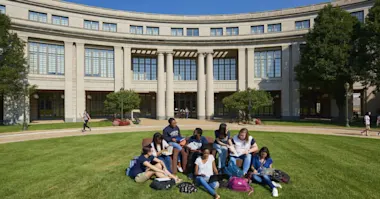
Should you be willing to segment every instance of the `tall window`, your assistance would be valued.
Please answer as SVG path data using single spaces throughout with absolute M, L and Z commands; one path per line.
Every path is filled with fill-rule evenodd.
M 64 45 L 49 44 L 32 42 L 29 42 L 29 57 L 30 73 L 35 74 L 41 74 L 60 75 L 64 75 L 64 68 L 65 64 L 64 55 Z
M 271 50 L 273 51 L 269 51 L 255 52 L 255 64 L 254 62 L 255 71 L 254 69 L 255 78 L 266 78 L 281 77 L 281 51 L 279 50 Z
M 199 29 L 197 28 L 187 28 L 187 36 L 199 36 Z
M 264 25 L 259 25 L 257 26 L 251 26 L 251 33 L 254 34 L 263 34 L 264 32 Z
M 268 32 L 281 32 L 281 24 L 269 24 L 268 27 Z
M 107 77 L 111 78 L 114 77 L 114 50 L 94 49 L 90 48 L 86 48 L 85 51 L 85 76 L 103 77 Z
M 159 35 L 159 27 L 147 27 L 146 34 L 151 35 Z
M 103 31 L 112 32 L 117 32 L 117 24 L 113 23 L 103 23 Z
M 210 31 L 210 35 L 213 36 L 222 36 L 223 34 L 223 28 L 211 28 Z
M 171 35 L 174 36 L 183 36 L 183 28 L 171 28 Z
M 220 58 L 222 59 L 214 59 L 213 64 L 214 81 L 215 80 L 236 80 L 236 59 Z
M 131 25 L 130 28 L 130 33 L 133 34 L 143 34 L 143 26 L 139 26 Z
M 133 74 L 134 80 L 156 80 L 157 78 L 157 60 L 156 58 L 140 57 L 133 57 L 133 61 L 132 59 L 133 65 Z
M 52 18 L 52 23 L 56 25 L 67 26 L 68 26 L 69 22 L 68 17 L 60 16 L 53 15 Z
M 226 29 L 226 34 L 229 35 L 239 35 L 239 28 L 237 27 L 229 27 L 227 28 Z
M 310 27 L 310 20 L 305 20 L 301 21 L 296 21 L 295 24 L 296 30 L 305 29 L 309 29 Z
M 4 5 L 0 5 L 0 12 L 1 14 L 5 14 L 6 12 L 6 7 Z
M 180 58 L 182 59 L 174 59 L 174 79 L 177 80 L 196 80 L 197 78 L 196 74 L 197 74 L 196 64 L 196 60 L 194 59 L 184 59 Z
M 351 15 L 355 17 L 362 23 L 364 23 L 364 11 L 359 11 L 357 12 L 352 12 Z
M 29 20 L 36 21 L 40 22 L 47 23 L 47 15 L 46 13 L 42 13 L 31 11 L 29 11 Z
M 99 30 L 99 22 L 97 21 L 84 20 L 84 28 L 87 29 L 95 30 Z

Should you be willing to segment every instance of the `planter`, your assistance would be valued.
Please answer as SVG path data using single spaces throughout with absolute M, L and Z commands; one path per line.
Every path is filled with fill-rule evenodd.
M 126 126 L 130 125 L 130 121 L 128 120 L 124 120 L 126 121 L 121 121 L 119 122 L 119 126 Z

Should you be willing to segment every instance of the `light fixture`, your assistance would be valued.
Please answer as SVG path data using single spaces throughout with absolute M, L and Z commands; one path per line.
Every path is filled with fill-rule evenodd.
M 39 95 L 36 93 L 33 95 L 34 99 L 39 99 Z
M 92 96 L 91 95 L 87 95 L 87 99 L 91 100 L 92 98 Z

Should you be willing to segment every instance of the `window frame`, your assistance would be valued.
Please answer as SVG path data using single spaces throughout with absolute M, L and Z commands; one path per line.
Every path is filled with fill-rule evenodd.
M 305 20 L 295 21 L 295 29 L 297 30 L 310 29 L 310 20 L 309 19 Z M 308 26 L 306 27 L 305 28 L 305 23 L 306 21 Z M 300 28 L 298 25 L 297 27 L 297 24 L 301 24 Z
M 217 28 L 210 28 L 210 36 L 223 36 L 224 32 L 223 34 L 223 28 L 219 28 L 221 27 Z M 218 33 L 218 29 L 219 30 L 221 34 L 220 35 L 216 34 Z M 212 33 L 215 31 L 215 34 Z
M 199 36 L 199 28 L 187 28 L 186 31 L 187 35 L 186 33 L 186 36 L 195 37 Z M 196 34 L 197 32 L 196 36 L 194 33 L 195 33 L 195 31 L 197 31 Z M 192 34 L 189 34 L 189 30 L 191 33 Z
M 143 28 L 144 30 L 143 26 L 134 25 L 130 25 L 130 32 L 129 30 L 130 34 L 135 34 L 140 35 L 144 34 L 144 31 Z M 139 30 L 141 30 L 141 33 L 139 33 Z
M 115 53 L 114 49 L 92 48 L 94 47 L 85 47 L 84 62 L 84 76 L 87 77 L 109 78 L 114 78 L 115 76 Z M 94 60 L 97 61 L 98 65 L 98 71 L 99 71 L 98 75 L 94 74 Z M 102 63 L 106 64 L 105 65 L 105 76 L 102 76 Z M 87 58 L 88 57 L 90 58 L 88 60 L 90 65 L 88 66 L 91 68 L 87 68 Z M 105 59 L 101 59 L 104 58 L 104 57 L 101 57 L 102 53 L 106 53 L 105 54 Z M 93 55 L 95 52 L 98 53 L 97 57 Z M 109 57 L 110 52 L 112 52 L 112 58 Z M 110 64 L 112 59 L 112 67 L 114 68 L 110 68 Z M 88 50 L 90 54 L 90 56 L 87 56 L 87 52 Z M 91 72 L 87 74 L 87 69 Z M 97 58 L 98 60 L 95 59 Z
M 159 27 L 149 26 L 147 26 L 146 29 L 146 34 L 149 35 L 159 35 L 160 31 L 159 32 Z M 157 34 L 154 34 L 155 31 L 153 30 L 157 29 Z M 151 30 L 151 34 L 150 32 Z
M 171 36 L 184 36 L 184 28 L 171 28 Z M 182 34 L 180 35 L 178 34 L 179 32 L 180 30 Z M 175 31 L 175 34 L 173 34 L 173 31 Z
M 198 71 L 197 64 L 197 59 L 191 58 L 174 58 L 173 61 L 173 70 L 174 80 L 177 81 L 196 81 L 198 77 L 197 74 L 197 69 Z
M 265 26 L 263 25 L 253 25 L 255 26 L 251 26 L 251 34 L 264 34 L 265 30 Z M 259 27 L 262 27 L 262 32 L 254 32 L 253 29 L 256 28 L 258 30 Z
M 364 10 L 362 10 L 358 11 L 350 12 L 350 15 L 357 18 L 359 22 L 364 23 L 365 21 L 365 19 Z M 362 20 L 359 19 L 357 14 L 361 13 L 359 14 L 361 14 Z
M 69 17 L 57 15 L 52 15 L 52 18 L 51 23 L 55 25 L 65 26 L 69 26 Z M 54 18 L 57 17 L 59 18 L 59 24 L 54 23 Z M 63 19 L 67 19 L 67 25 L 62 24 Z
M 95 30 L 99 31 L 100 27 L 100 25 L 99 21 L 95 21 L 89 20 L 84 19 L 84 24 L 83 25 L 84 29 L 91 30 Z M 90 24 L 90 28 L 86 28 L 86 22 L 89 22 Z M 97 24 L 97 29 L 92 28 L 93 26 L 93 24 Z
M 239 35 L 239 27 L 227 27 L 226 30 L 226 35 L 229 36 L 234 36 Z
M 48 23 L 48 17 L 47 13 L 40 12 L 29 10 L 28 17 L 29 20 L 32 21 L 43 23 Z M 31 14 L 36 14 L 37 16 L 37 20 L 34 20 L 31 16 Z M 40 16 L 44 16 L 46 20 L 47 21 L 41 21 L 41 19 L 44 19 Z
M 237 59 L 235 58 L 215 58 L 217 59 L 213 59 L 213 79 L 216 81 L 236 81 L 237 79 Z M 221 74 L 221 69 L 223 69 L 223 71 Z
M 264 50 L 256 51 L 254 54 L 254 78 L 259 79 L 265 79 L 282 78 L 282 50 L 278 49 L 274 49 L 270 50 Z M 273 57 L 270 59 L 268 57 L 268 53 L 272 53 Z M 279 68 L 276 68 L 276 63 L 278 62 L 279 64 Z M 262 56 L 264 53 L 266 57 L 262 58 Z M 271 66 L 273 71 L 269 71 Z M 274 76 L 269 76 L 270 72 Z M 278 55 L 280 56 L 276 56 L 276 53 L 280 54 Z
M 117 32 L 117 24 L 115 23 L 103 22 L 103 25 L 102 30 L 106 32 Z M 115 31 L 112 31 L 111 26 L 112 25 L 116 26 L 115 27 Z M 108 26 L 109 28 L 109 30 L 106 30 L 105 27 Z
M 6 14 L 6 6 L 1 4 L 0 5 L 0 14 Z
M 157 74 L 158 60 L 156 57 L 146 56 L 132 56 L 131 62 L 132 62 L 133 81 L 157 81 Z M 144 77 L 145 78 L 140 78 L 143 73 Z M 149 60 L 149 63 L 146 62 Z M 150 69 L 149 71 L 146 69 Z M 143 69 L 143 71 L 139 70 Z M 134 61 L 138 60 L 137 61 L 137 62 Z
M 55 44 L 42 42 L 34 41 L 29 41 L 28 44 L 28 61 L 29 65 L 33 65 L 34 64 L 30 64 L 33 55 L 35 55 L 36 61 L 36 68 L 32 68 L 31 73 L 31 74 L 44 75 L 49 75 L 64 76 L 65 74 L 65 48 L 64 44 Z M 44 52 L 45 56 L 45 69 L 46 73 L 41 73 L 41 63 L 41 45 L 45 45 L 46 47 L 46 52 Z M 50 72 L 50 61 L 51 57 L 50 48 L 51 50 L 53 46 L 55 50 L 54 56 L 55 54 L 55 72 Z M 31 45 L 36 45 L 36 49 L 37 51 L 32 52 Z M 59 62 L 60 63 L 62 63 L 63 68 L 60 68 Z M 58 52 L 59 48 L 63 53 L 61 54 Z M 61 62 L 58 61 L 61 60 Z
M 269 33 L 278 32 L 282 32 L 282 24 L 281 23 L 278 23 L 274 24 L 268 24 L 267 31 Z M 279 30 L 278 31 L 274 31 L 275 29 L 274 28 L 275 26 L 279 26 Z M 273 27 L 271 30 L 270 27 Z

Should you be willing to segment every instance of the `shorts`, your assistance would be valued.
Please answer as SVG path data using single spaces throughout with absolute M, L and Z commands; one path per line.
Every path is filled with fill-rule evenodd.
M 135 181 L 138 183 L 143 183 L 149 180 L 149 176 L 148 178 L 145 174 L 145 172 L 141 173 L 140 173 L 135 177 Z
M 366 125 L 366 130 L 370 130 L 370 125 Z

